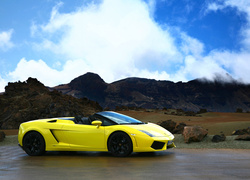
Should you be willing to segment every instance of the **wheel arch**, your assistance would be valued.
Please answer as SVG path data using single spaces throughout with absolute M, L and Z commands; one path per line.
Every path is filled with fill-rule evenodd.
M 130 139 L 132 146 L 132 152 L 134 147 L 134 142 L 131 136 L 126 132 L 122 130 L 117 130 L 113 132 L 109 135 L 109 136 L 107 140 L 107 145 L 106 143 L 108 151 L 110 151 L 108 144 L 109 144 L 110 137 L 114 134 L 120 132 L 126 134 Z
M 43 133 L 42 134 L 39 130 L 33 129 L 31 130 L 29 130 L 25 132 L 22 138 L 22 144 L 23 146 L 23 141 L 26 135 L 32 132 L 36 132 L 40 134 L 42 137 L 44 141 L 44 145 L 46 150 L 46 141 L 44 136 Z
M 18 137 L 19 144 L 22 146 L 23 144 L 23 140 L 25 135 L 30 132 L 34 131 L 39 133 L 43 138 L 46 144 L 46 139 L 47 129 L 45 129 L 43 128 L 43 124 L 40 123 L 38 124 L 34 122 L 25 122 L 27 123 L 22 123 L 19 128 Z
M 22 147 L 25 152 L 30 156 L 38 156 L 43 155 L 46 151 L 46 145 L 44 136 L 39 132 L 34 130 L 30 130 L 32 131 L 27 131 L 24 135 L 22 141 L 23 145 Z

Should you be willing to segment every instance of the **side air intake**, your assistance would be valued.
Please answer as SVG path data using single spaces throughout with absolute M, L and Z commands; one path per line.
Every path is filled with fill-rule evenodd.
M 151 146 L 153 149 L 158 150 L 163 148 L 165 144 L 164 142 L 154 141 L 152 145 Z

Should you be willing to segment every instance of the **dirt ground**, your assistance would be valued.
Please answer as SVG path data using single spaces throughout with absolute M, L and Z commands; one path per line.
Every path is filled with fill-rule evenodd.
M 5 135 L 8 136 L 13 135 L 17 135 L 18 133 L 18 129 L 15 129 L 11 130 L 2 130 L 0 131 L 4 131 Z
M 214 112 L 210 112 L 202 114 L 200 114 L 196 116 L 182 116 L 165 114 L 165 112 L 163 111 L 153 111 L 149 112 L 141 111 L 120 111 L 118 112 L 135 118 L 140 120 L 144 122 L 149 122 L 156 123 L 163 120 L 170 120 L 170 119 L 178 123 L 183 122 L 187 124 L 188 125 L 198 125 L 206 129 L 208 129 L 208 134 L 211 135 L 219 134 L 223 133 L 227 136 L 231 135 L 234 130 L 250 127 L 250 113 L 230 113 Z

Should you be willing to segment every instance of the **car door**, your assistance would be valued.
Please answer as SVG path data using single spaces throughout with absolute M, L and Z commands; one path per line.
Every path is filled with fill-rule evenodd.
M 105 148 L 104 136 L 105 128 L 104 126 L 100 126 L 98 127 L 95 125 L 74 124 L 73 124 L 67 124 L 62 127 L 62 129 L 67 140 L 67 143 L 69 143 L 71 149 L 74 150 L 101 150 Z

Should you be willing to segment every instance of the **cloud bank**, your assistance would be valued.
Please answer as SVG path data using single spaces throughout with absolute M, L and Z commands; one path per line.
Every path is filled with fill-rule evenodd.
M 179 60 L 179 53 L 169 32 L 161 28 L 151 19 L 149 7 L 144 2 L 131 0 L 127 1 L 119 0 L 107 0 L 100 4 L 91 4 L 75 12 L 65 14 L 59 13 L 58 6 L 53 9 L 50 21 L 46 24 L 39 27 L 44 36 L 52 37 L 44 40 L 39 46 L 41 48 L 51 50 L 55 53 L 65 56 L 71 59 L 81 59 L 89 66 L 89 70 L 98 73 L 107 81 L 112 81 L 119 78 L 138 75 L 153 68 L 152 74 L 166 74 L 165 80 L 168 77 L 166 69 L 171 67 L 168 65 Z M 58 41 L 54 40 L 58 37 L 59 33 L 61 37 Z
M 230 0 L 225 0 L 220 3 L 221 4 L 213 3 L 209 4 L 208 7 L 208 11 L 213 12 L 222 11 L 227 8 L 235 8 L 240 13 L 244 13 L 245 16 L 247 20 L 247 24 L 243 27 L 241 29 L 241 50 L 238 52 L 231 52 L 226 50 L 222 51 L 214 50 L 216 51 L 211 52 L 210 56 L 209 57 L 213 59 L 220 67 L 224 67 L 225 70 L 235 78 L 240 80 L 246 83 L 250 83 L 250 65 L 249 67 L 250 59 L 250 2 L 242 0 L 238 1 Z
M 26 80 L 29 76 L 36 77 L 46 85 L 53 86 L 63 83 L 67 83 L 74 78 L 87 72 L 93 72 L 97 73 L 107 82 L 112 82 L 119 79 L 132 76 L 149 78 L 161 80 L 186 81 L 196 78 L 205 78 L 212 80 L 219 74 L 225 75 L 226 79 L 229 75 L 250 84 L 250 68 L 249 63 L 250 55 L 249 51 L 250 37 L 250 4 L 244 1 L 240 1 L 226 0 L 219 4 L 214 3 L 208 4 L 206 14 L 222 11 L 229 6 L 235 8 L 240 12 L 246 13 L 248 21 L 248 25 L 242 28 L 242 50 L 239 52 L 230 52 L 226 50 L 214 50 L 207 54 L 204 54 L 205 45 L 200 41 L 190 36 L 181 30 L 175 27 L 171 27 L 166 24 L 162 25 L 154 21 L 153 16 L 156 1 L 151 0 L 147 1 L 148 3 L 138 0 L 105 0 L 100 3 L 92 3 L 85 5 L 70 13 L 61 13 L 60 8 L 64 3 L 59 3 L 52 9 L 50 18 L 47 23 L 43 24 L 33 23 L 31 26 L 31 35 L 41 41 L 38 43 L 34 43 L 34 48 L 38 51 L 48 51 L 59 56 L 62 60 L 58 64 L 60 68 L 56 69 L 47 65 L 44 60 L 31 60 L 21 59 L 14 71 L 9 73 L 9 80 Z M 0 78 L 0 82 L 4 83 L 3 79 Z

